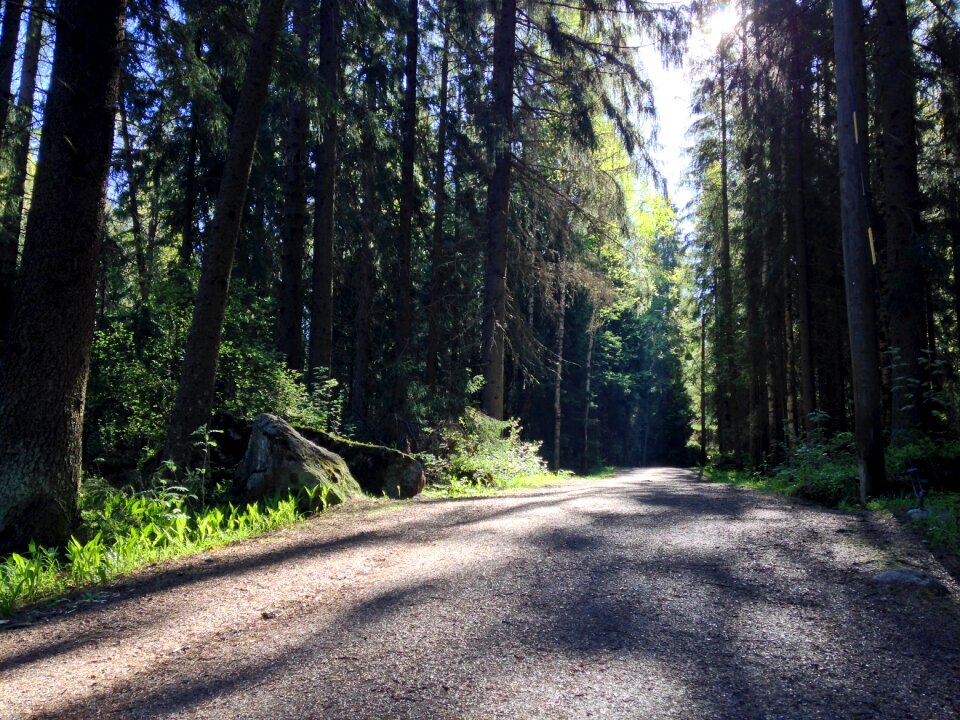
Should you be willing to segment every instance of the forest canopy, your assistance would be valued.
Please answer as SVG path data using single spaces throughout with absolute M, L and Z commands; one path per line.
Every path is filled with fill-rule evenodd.
M 715 463 L 764 471 L 829 440 L 845 450 L 862 501 L 891 487 L 885 456 L 950 458 L 958 433 L 960 178 L 960 26 L 954 1 L 746 0 L 735 4 L 527 0 L 101 0 L 6 0 L 0 38 L 0 550 L 65 542 L 79 522 L 79 488 L 90 479 L 145 489 L 201 466 L 206 483 L 212 431 L 271 412 L 301 426 L 434 457 L 457 422 L 505 421 L 493 435 L 536 443 L 552 468 L 584 471 L 604 465 Z M 657 115 L 649 62 L 683 65 L 695 91 L 689 116 L 690 206 L 675 208 L 655 162 Z M 690 49 L 712 21 L 717 43 L 705 54 Z

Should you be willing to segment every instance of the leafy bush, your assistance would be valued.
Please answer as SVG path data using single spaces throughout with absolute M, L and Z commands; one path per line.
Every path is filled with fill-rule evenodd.
M 540 443 L 527 442 L 520 438 L 521 429 L 518 420 L 512 419 L 502 421 L 494 419 L 469 407 L 458 421 L 439 426 L 434 433 L 433 452 L 422 456 L 430 484 L 454 488 L 463 486 L 486 487 L 504 485 L 522 476 L 542 474 L 546 471 L 546 463 L 539 455 Z
M 180 365 L 190 321 L 189 304 L 183 300 L 184 289 L 173 281 L 159 287 L 151 312 L 153 326 L 138 339 L 131 318 L 112 318 L 95 334 L 85 427 L 87 431 L 85 456 L 91 459 L 97 473 L 111 475 L 139 468 L 162 447 L 166 422 L 175 398 Z M 218 367 L 215 411 L 249 419 L 262 411 L 277 414 L 302 424 L 331 431 L 340 430 L 343 401 L 337 382 L 320 370 L 309 390 L 298 372 L 290 371 L 274 349 L 272 300 L 261 297 L 239 282 L 231 291 Z
M 830 505 L 854 501 L 858 498 L 858 475 L 854 449 L 854 439 L 851 433 L 839 433 L 828 439 L 815 432 L 800 440 L 783 464 L 777 467 L 773 472 L 774 481 L 782 487 L 783 491 Z

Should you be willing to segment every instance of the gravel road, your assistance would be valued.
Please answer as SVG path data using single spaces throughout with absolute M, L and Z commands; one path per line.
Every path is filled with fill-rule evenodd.
M 917 538 L 893 521 L 702 482 L 683 470 L 650 469 L 601 480 L 481 499 L 356 503 L 269 537 L 155 568 L 58 612 L 30 618 L 31 624 L 0 631 L 0 718 L 428 718 L 432 719 L 691 718 L 960 718 L 960 590 Z M 939 589 L 887 586 L 873 580 L 883 570 L 903 565 L 919 568 L 943 583 Z

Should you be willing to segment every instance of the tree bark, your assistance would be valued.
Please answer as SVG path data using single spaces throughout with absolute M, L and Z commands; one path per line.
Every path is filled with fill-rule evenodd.
M 306 180 L 307 164 L 307 137 L 309 126 L 305 99 L 302 90 L 294 89 L 288 101 L 288 117 L 285 155 L 286 159 L 281 237 L 281 285 L 279 303 L 279 350 L 284 355 L 288 368 L 300 372 L 304 366 L 303 312 L 305 295 L 303 273 L 305 254 L 307 207 Z M 293 3 L 293 29 L 300 42 L 298 57 L 305 67 L 308 59 L 310 38 L 308 16 L 310 8 L 307 0 L 297 0 Z
M 204 256 L 200 284 L 184 358 L 176 401 L 167 428 L 165 456 L 181 468 L 189 461 L 192 449 L 192 434 L 208 421 L 213 406 L 215 378 L 230 279 L 262 111 L 267 95 L 269 81 L 284 16 L 284 0 L 263 0 L 248 58 L 244 81 L 231 129 L 230 142 L 213 218 Z
M 854 39 L 859 0 L 834 0 L 834 33 L 838 105 L 838 134 L 842 221 L 842 235 L 855 414 L 855 428 L 860 480 L 860 498 L 862 502 L 881 491 L 885 484 L 884 452 L 882 434 L 882 408 L 872 261 L 868 233 L 868 208 L 862 181 L 863 166 L 860 145 L 867 142 L 865 119 L 858 116 L 855 44 Z
M 59 545 L 67 539 L 78 517 L 77 501 L 81 472 L 82 428 L 86 386 L 95 321 L 98 266 L 104 222 L 106 183 L 110 164 L 119 81 L 119 63 L 124 27 L 125 0 L 101 0 L 93 4 L 79 0 L 61 0 L 58 9 L 57 38 L 21 271 L 14 300 L 8 337 L 0 353 L 0 552 L 24 548 L 31 539 L 43 545 Z
M 883 219 L 885 248 L 885 277 L 884 310 L 888 320 L 888 340 L 891 368 L 891 441 L 895 444 L 906 442 L 921 426 L 923 369 L 920 361 L 924 344 L 923 302 L 925 279 L 919 239 L 921 233 L 920 198 L 917 164 L 915 105 L 916 86 L 913 69 L 912 40 L 905 0 L 878 0 L 876 4 L 876 68 L 880 132 L 878 157 L 881 177 L 880 211 Z
M 554 370 L 553 425 L 553 449 L 552 468 L 555 473 L 560 469 L 560 448 L 562 413 L 561 393 L 562 389 L 563 352 L 565 334 L 566 305 L 567 297 L 567 280 L 564 266 L 565 260 L 565 254 L 562 250 L 558 259 L 558 318 Z
M 583 448 L 581 464 L 581 474 L 587 474 L 590 468 L 589 463 L 589 433 L 590 411 L 592 401 L 591 392 L 591 381 L 593 352 L 596 329 L 596 307 L 592 305 L 590 318 L 587 330 L 587 346 L 585 364 L 584 400 L 583 421 Z
M 435 207 L 431 257 L 430 297 L 428 311 L 428 335 L 425 378 L 428 385 L 436 385 L 438 372 L 439 355 L 441 347 L 441 331 L 440 327 L 443 278 L 442 274 L 444 226 L 446 203 L 447 102 L 449 65 L 449 36 L 444 29 L 439 96 L 439 110 L 434 180 L 434 203 Z
M 805 430 L 811 430 L 811 416 L 817 407 L 814 363 L 810 287 L 811 289 L 809 244 L 805 232 L 804 172 L 803 161 L 804 154 L 803 125 L 805 111 L 803 89 L 803 61 L 799 24 L 799 9 L 791 6 L 790 31 L 790 56 L 788 73 L 790 88 L 790 108 L 787 116 L 786 189 L 786 229 L 789 243 L 793 250 L 797 271 L 797 314 L 800 357 L 799 371 L 802 414 L 801 423 Z
M 738 436 L 735 402 L 735 385 L 733 299 L 729 212 L 727 103 L 725 50 L 721 47 L 720 72 L 721 127 L 720 161 L 721 179 L 721 234 L 719 266 L 717 319 L 718 331 L 717 352 L 719 356 L 718 399 L 718 443 L 721 454 L 736 451 Z
M 198 115 L 195 101 L 191 101 L 189 120 L 190 125 L 189 132 L 186 168 L 185 167 L 183 213 L 181 225 L 181 242 L 179 250 L 179 261 L 182 267 L 188 267 L 193 256 L 196 239 L 197 164 L 197 158 L 199 139 Z
M 9 110 L 13 97 L 11 90 L 12 79 L 18 43 L 22 12 L 25 0 L 8 0 L 5 4 L 2 22 L 0 29 L 0 147 L 3 147 L 6 135 Z
M 0 227 L 0 341 L 3 340 L 9 318 L 11 301 L 15 282 L 31 141 L 34 103 L 44 20 L 44 0 L 32 0 L 17 101 L 17 114 L 12 127 L 13 165 L 9 174 Z
M 493 79 L 493 102 L 494 170 L 489 182 L 487 196 L 487 244 L 482 332 L 482 362 L 484 374 L 483 409 L 486 414 L 497 419 L 503 419 L 506 305 L 507 245 L 512 160 L 513 96 L 516 49 L 517 0 L 501 0 L 494 33 Z
M 700 315 L 700 424 L 700 461 L 702 466 L 705 466 L 707 462 L 707 405 L 706 382 L 706 313 L 704 308 L 701 308 Z
M 139 180 L 137 173 L 128 120 L 125 99 L 121 94 L 118 104 L 119 110 L 123 155 L 127 180 L 127 187 L 134 245 L 139 307 L 138 313 L 144 312 L 148 305 L 148 272 L 145 249 L 145 241 L 140 212 L 140 203 Z
M 413 295 L 411 265 L 412 241 L 412 220 L 416 204 L 415 167 L 416 158 L 417 84 L 417 70 L 419 39 L 418 16 L 418 0 L 408 0 L 406 18 L 406 44 L 404 77 L 405 81 L 401 153 L 401 178 L 398 237 L 397 316 L 395 330 L 395 359 L 397 363 L 395 383 L 396 393 L 395 401 L 404 403 L 406 376 L 402 364 L 411 340 Z
M 333 254 L 334 247 L 336 184 L 338 170 L 337 147 L 338 138 L 339 46 L 341 27 L 339 0 L 322 0 L 320 7 L 320 77 L 325 101 L 323 114 L 322 137 L 317 154 L 315 185 L 315 207 L 313 231 L 314 245 L 312 267 L 311 327 L 309 369 L 325 368 L 329 372 L 332 368 L 333 336 Z
M 364 81 L 368 116 L 362 125 L 361 148 L 362 157 L 363 209 L 356 284 L 356 306 L 354 318 L 353 345 L 353 359 L 350 400 L 351 413 L 356 420 L 365 421 L 367 414 L 366 391 L 369 358 L 371 327 L 371 311 L 375 268 L 373 250 L 376 234 L 374 221 L 380 211 L 375 182 L 376 164 L 377 160 L 374 134 L 371 125 L 374 121 L 376 110 L 373 82 L 369 77 Z

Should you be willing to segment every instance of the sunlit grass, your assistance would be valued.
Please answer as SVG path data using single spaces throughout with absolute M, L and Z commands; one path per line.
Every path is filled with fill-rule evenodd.
M 328 486 L 319 486 L 280 498 L 238 506 L 232 504 L 198 509 L 191 508 L 192 498 L 178 488 L 166 488 L 148 493 L 111 490 L 84 511 L 84 524 L 80 531 L 81 539 L 73 536 L 62 551 L 31 544 L 26 554 L 13 553 L 0 561 L 0 615 L 7 616 L 30 603 L 58 598 L 90 585 L 104 583 L 137 569 L 172 558 L 190 555 L 292 524 L 326 508 L 330 503 Z
M 960 493 L 942 492 L 930 492 L 925 499 L 925 507 L 931 511 L 927 517 L 911 522 L 921 529 L 934 544 L 953 554 L 960 555 Z M 704 469 L 703 475 L 707 480 L 765 492 L 808 497 L 812 496 L 806 492 L 812 483 L 808 477 L 798 481 L 797 476 L 779 472 L 769 475 L 739 470 L 717 468 L 709 466 Z M 918 500 L 914 495 L 875 498 L 867 503 L 867 509 L 873 511 L 887 511 L 901 516 L 906 510 L 918 507 Z M 842 499 L 837 502 L 824 502 L 849 511 L 862 509 L 858 502 Z M 831 486 L 833 481 L 828 477 L 821 477 L 821 483 Z

